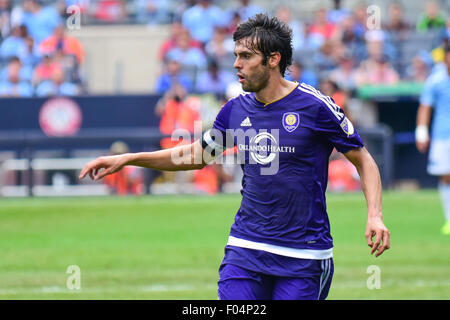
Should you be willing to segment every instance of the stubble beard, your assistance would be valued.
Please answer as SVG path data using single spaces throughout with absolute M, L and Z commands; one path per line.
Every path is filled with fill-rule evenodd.
M 250 77 L 245 79 L 247 81 L 246 82 L 242 84 L 242 89 L 246 92 L 257 92 L 263 89 L 267 86 L 270 77 L 269 70 L 264 67 L 263 67 L 262 71 L 258 73 L 257 73 Z

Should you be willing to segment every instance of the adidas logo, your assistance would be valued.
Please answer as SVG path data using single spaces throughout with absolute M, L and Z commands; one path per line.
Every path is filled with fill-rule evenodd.
M 246 117 L 241 123 L 240 125 L 245 127 L 249 127 L 253 125 L 251 123 L 249 117 Z

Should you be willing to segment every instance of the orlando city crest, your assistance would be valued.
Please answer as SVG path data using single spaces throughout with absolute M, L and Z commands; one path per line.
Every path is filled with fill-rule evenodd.
M 288 112 L 283 114 L 282 122 L 283 126 L 288 132 L 292 132 L 299 126 L 300 118 L 298 113 Z

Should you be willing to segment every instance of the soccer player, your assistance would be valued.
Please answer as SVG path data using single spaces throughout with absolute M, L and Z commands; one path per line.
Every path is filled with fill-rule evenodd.
M 446 220 L 441 232 L 446 235 L 450 235 L 450 46 L 446 46 L 445 51 L 444 64 L 429 76 L 425 83 L 424 89 L 420 99 L 420 104 L 417 115 L 416 138 L 416 144 L 417 148 L 420 152 L 425 153 L 430 145 L 429 156 L 427 170 L 429 174 L 439 176 L 439 190 Z M 429 128 L 434 108 L 433 122 L 430 142 Z
M 291 28 L 277 19 L 260 14 L 239 25 L 233 36 L 235 43 L 235 58 L 234 66 L 243 89 L 248 93 L 229 100 L 218 114 L 212 128 L 204 133 L 202 138 L 189 145 L 147 153 L 130 154 L 113 157 L 102 157 L 87 164 L 80 174 L 81 179 L 88 174 L 94 179 L 99 179 L 128 165 L 135 165 L 161 170 L 188 170 L 203 168 L 211 155 L 219 155 L 225 148 L 236 146 L 239 154 L 243 171 L 242 190 L 242 201 L 231 229 L 223 260 L 219 269 L 218 294 L 220 299 L 252 300 L 257 299 L 326 299 L 333 275 L 333 245 L 326 208 L 325 196 L 328 172 L 328 159 L 334 147 L 344 154 L 356 167 L 360 175 L 368 207 L 368 216 L 365 234 L 371 253 L 379 256 L 390 247 L 390 234 L 382 219 L 382 189 L 377 165 L 364 146 L 359 136 L 340 108 L 329 98 L 310 86 L 284 80 L 284 74 L 292 59 Z M 183 161 L 173 161 L 171 154 L 184 156 Z

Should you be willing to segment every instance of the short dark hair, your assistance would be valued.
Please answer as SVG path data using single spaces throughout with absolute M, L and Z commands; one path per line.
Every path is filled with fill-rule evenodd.
M 263 55 L 263 65 L 267 64 L 267 60 L 273 53 L 278 52 L 281 54 L 281 59 L 279 65 L 281 75 L 284 76 L 286 70 L 292 63 L 292 56 L 293 52 L 292 45 L 292 29 L 285 23 L 275 17 L 270 18 L 267 14 L 258 14 L 239 25 L 233 35 L 233 39 L 235 42 L 245 38 L 249 38 L 249 49 L 256 51 L 260 51 Z

